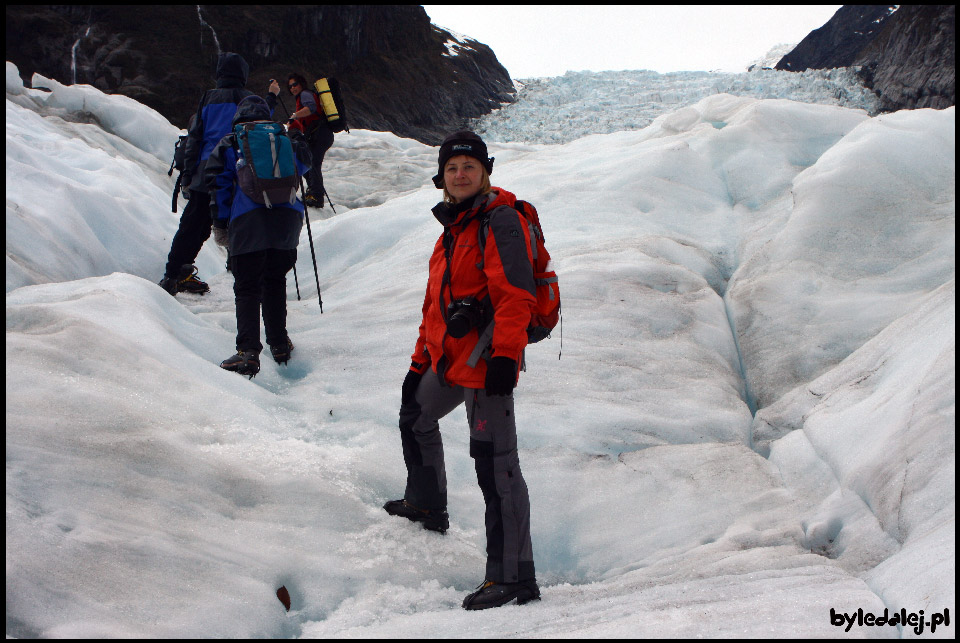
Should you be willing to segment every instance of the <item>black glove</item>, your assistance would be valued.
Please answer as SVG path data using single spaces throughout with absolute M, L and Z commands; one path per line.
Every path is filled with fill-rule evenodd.
M 507 357 L 493 357 L 487 364 L 487 368 L 484 387 L 487 395 L 497 395 L 502 396 L 511 395 L 516 383 L 517 369 L 517 362 Z
M 409 369 L 402 385 L 401 405 L 413 404 L 416 402 L 415 397 L 416 392 L 423 374 Z

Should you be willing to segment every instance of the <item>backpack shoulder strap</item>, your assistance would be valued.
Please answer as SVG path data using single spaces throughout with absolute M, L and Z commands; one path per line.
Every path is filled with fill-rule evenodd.
M 525 221 L 528 227 L 530 234 L 530 243 L 533 260 L 536 261 L 538 255 L 537 244 L 537 239 L 543 240 L 543 236 L 540 230 L 535 208 L 526 201 L 518 200 L 511 206 L 506 206 L 518 212 Z M 489 234 L 490 217 L 492 212 L 498 208 L 493 208 L 495 209 L 479 213 L 480 222 L 478 233 L 478 241 L 481 259 L 477 266 L 482 271 L 486 240 Z
M 486 240 L 489 235 L 490 220 L 492 210 L 489 210 L 478 213 L 477 217 L 479 221 L 478 232 L 478 242 L 481 260 L 477 265 L 478 268 L 482 270 L 483 264 L 483 259 L 485 251 Z

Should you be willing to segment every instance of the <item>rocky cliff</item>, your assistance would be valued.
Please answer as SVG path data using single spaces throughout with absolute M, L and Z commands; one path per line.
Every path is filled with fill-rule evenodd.
M 881 30 L 886 20 L 895 14 L 896 8 L 892 5 L 846 5 L 841 7 L 827 23 L 810 33 L 792 50 L 777 63 L 775 69 L 799 72 L 809 68 L 818 69 L 852 66 L 860 51 L 872 41 Z
M 861 51 L 853 65 L 860 66 L 867 85 L 875 90 L 881 99 L 881 108 L 890 111 L 903 108 L 921 108 L 928 107 L 942 109 L 955 104 L 955 5 L 903 5 L 881 32 Z
M 204 90 L 212 87 L 217 51 L 237 51 L 250 63 L 251 71 L 247 89 L 263 95 L 271 78 L 285 79 L 289 72 L 300 72 L 310 80 L 326 75 L 340 79 L 351 127 L 392 132 L 430 144 L 438 144 L 447 133 L 515 98 L 513 83 L 490 48 L 474 41 L 458 41 L 453 35 L 432 25 L 422 6 L 239 6 L 235 5 L 113 6 L 80 5 L 60 6 L 6 6 L 6 59 L 15 63 L 28 84 L 34 71 L 64 83 L 89 83 L 106 92 L 127 95 L 159 111 L 176 125 L 184 128 Z M 292 96 L 282 94 L 288 109 L 293 109 Z
M 882 111 L 925 107 L 944 108 L 955 104 L 955 5 L 845 5 L 822 27 L 812 32 L 776 65 L 777 69 L 799 71 L 809 68 L 858 67 L 866 85 L 875 91 L 880 99 Z

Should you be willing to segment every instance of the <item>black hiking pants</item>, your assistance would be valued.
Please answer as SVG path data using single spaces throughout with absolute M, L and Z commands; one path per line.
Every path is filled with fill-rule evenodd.
M 324 193 L 324 185 L 321 166 L 326 152 L 330 149 L 334 141 L 334 133 L 329 127 L 320 126 L 307 137 L 312 157 L 312 165 L 306 176 L 307 182 L 307 192 L 321 198 Z
M 474 458 L 477 478 L 486 505 L 485 522 L 487 541 L 486 579 L 499 583 L 511 583 L 535 578 L 530 531 L 530 507 L 527 487 L 521 472 L 518 458 L 513 396 L 487 396 L 484 390 L 442 385 L 436 372 L 427 369 L 417 388 L 415 399 L 400 407 L 400 430 L 404 459 L 408 474 L 404 499 L 418 508 L 447 510 L 447 488 L 439 420 L 461 404 L 465 404 L 470 428 L 470 456 Z
M 231 256 L 230 260 L 234 281 L 237 327 L 236 348 L 241 351 L 263 351 L 263 345 L 260 340 L 260 325 L 261 309 L 267 345 L 285 345 L 288 338 L 286 328 L 286 274 L 295 264 L 297 253 L 295 249 L 287 250 L 269 249 Z
M 165 270 L 165 277 L 178 277 L 184 264 L 193 264 L 206 240 L 210 237 L 212 224 L 209 206 L 209 196 L 206 192 L 193 191 L 181 216 L 179 227 L 173 238 Z

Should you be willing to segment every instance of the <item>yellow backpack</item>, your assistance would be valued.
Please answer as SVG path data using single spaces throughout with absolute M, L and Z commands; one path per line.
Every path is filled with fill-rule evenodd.
M 339 83 L 336 78 L 321 78 L 315 82 L 314 87 L 320 99 L 321 105 L 330 128 L 333 132 L 350 131 L 347 125 L 345 109 Z

